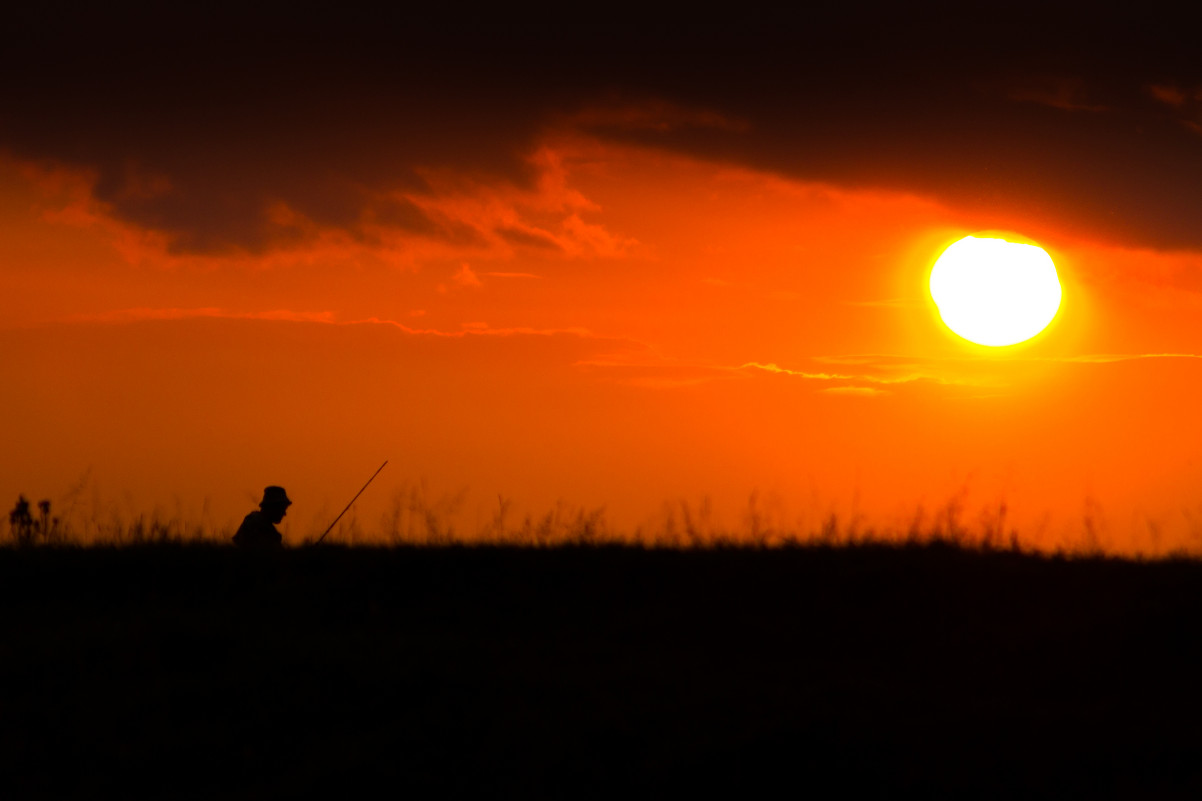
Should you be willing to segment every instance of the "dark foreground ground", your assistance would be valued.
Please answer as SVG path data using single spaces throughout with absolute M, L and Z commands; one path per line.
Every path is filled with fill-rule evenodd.
M 0 551 L 0 784 L 7 798 L 152 797 L 156 798 L 419 797 L 605 798 L 719 793 L 735 797 L 896 797 L 904 791 L 965 798 L 1200 798 L 1202 788 L 1202 564 L 1060 561 L 946 548 L 651 551 L 628 549 L 307 549 L 258 558 L 220 548 L 163 546 L 135 549 Z

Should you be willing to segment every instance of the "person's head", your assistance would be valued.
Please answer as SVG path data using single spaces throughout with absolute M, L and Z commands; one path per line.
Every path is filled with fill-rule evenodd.
M 273 524 L 281 521 L 285 515 L 288 507 L 292 502 L 287 496 L 284 488 L 277 486 L 267 486 L 264 491 L 263 498 L 260 504 L 260 508 L 263 513 Z

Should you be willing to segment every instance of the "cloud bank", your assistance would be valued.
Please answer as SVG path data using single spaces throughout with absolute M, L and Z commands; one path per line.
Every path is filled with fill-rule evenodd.
M 13 13 L 0 62 L 0 148 L 21 159 L 88 170 L 95 198 L 122 221 L 162 236 L 175 253 L 261 252 L 286 247 L 322 228 L 357 238 L 408 236 L 460 242 L 495 236 L 515 247 L 603 250 L 617 247 L 566 200 L 558 231 L 524 219 L 480 227 L 421 200 L 448 171 L 524 191 L 536 188 L 547 172 L 530 159 L 549 129 L 559 128 L 747 166 L 801 179 L 923 193 L 963 207 L 1040 217 L 1117 241 L 1155 248 L 1202 248 L 1195 212 L 1202 204 L 1202 138 L 1197 136 L 1194 90 L 1202 81 L 1191 19 L 1141 21 L 1118 11 L 1043 4 L 950 13 L 939 7 L 804 9 L 755 15 L 622 13 L 587 21 L 496 12 L 482 17 L 395 8 L 215 4 L 202 10 L 108 6 L 102 11 L 31 7 Z

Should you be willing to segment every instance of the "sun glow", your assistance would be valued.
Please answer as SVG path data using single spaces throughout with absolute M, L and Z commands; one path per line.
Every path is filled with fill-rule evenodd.
M 930 293 L 944 323 L 957 335 L 977 344 L 993 347 L 1013 345 L 1028 340 L 1044 330 L 1056 315 L 1061 303 L 1062 291 L 1054 265 L 1046 251 L 1035 245 L 1010 242 L 1003 239 L 967 236 L 949 246 L 934 264 L 930 277 Z

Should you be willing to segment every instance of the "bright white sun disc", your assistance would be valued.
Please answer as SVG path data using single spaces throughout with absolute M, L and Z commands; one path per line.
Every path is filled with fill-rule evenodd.
M 930 276 L 930 293 L 943 321 L 954 333 L 974 343 L 995 347 L 1017 344 L 1037 335 L 1053 320 L 1061 304 L 1062 292 L 1055 267 L 1048 253 L 1036 245 L 1013 243 L 1003 239 L 968 236 L 949 246 L 935 263 Z

